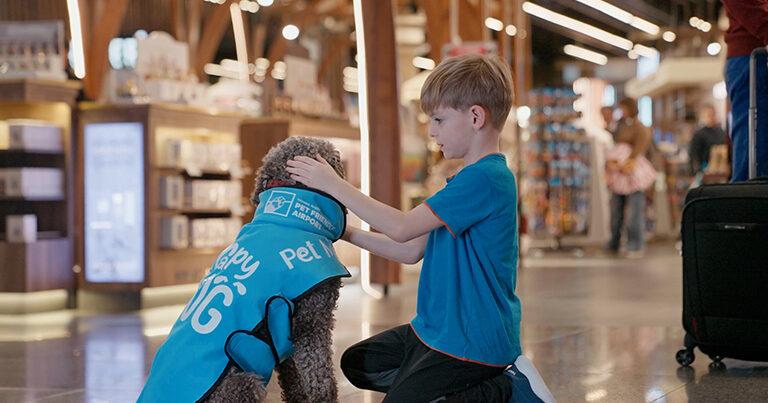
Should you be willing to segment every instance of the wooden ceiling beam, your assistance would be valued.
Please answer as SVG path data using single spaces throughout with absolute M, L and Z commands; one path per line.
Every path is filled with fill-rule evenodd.
M 202 2 L 198 0 L 186 0 L 186 7 L 187 11 L 186 16 L 187 35 L 186 40 L 189 50 L 189 55 L 190 69 L 195 69 L 196 58 L 201 32 L 201 12 Z M 197 70 L 192 70 L 196 73 L 197 73 Z
M 184 0 L 170 0 L 170 17 L 171 35 L 178 41 L 186 41 L 187 37 L 187 29 L 186 22 L 184 18 Z
M 483 31 L 486 30 L 480 3 L 474 4 L 468 0 L 459 0 L 459 34 L 464 42 L 483 41 Z
M 351 46 L 348 35 L 344 34 L 331 36 L 327 41 L 327 45 L 325 47 L 318 72 L 318 82 L 324 82 L 324 79 L 332 65 L 342 57 L 345 51 L 348 52 Z
M 264 52 L 266 43 L 267 25 L 263 22 L 254 26 L 251 32 L 251 50 L 250 54 L 251 62 L 255 62 L 255 60 L 264 56 Z
M 441 54 L 442 46 L 451 41 L 450 34 L 450 11 L 443 0 L 419 0 L 420 6 L 424 11 L 426 16 L 426 24 L 427 40 L 430 46 L 430 57 L 438 64 L 441 60 Z
M 283 24 L 293 24 L 301 30 L 312 25 L 328 15 L 316 12 L 317 2 L 309 4 L 300 10 L 294 10 L 294 12 L 287 10 L 278 17 L 281 22 L 279 25 L 281 31 Z M 281 32 L 278 32 L 273 41 L 269 49 L 267 57 L 271 63 L 269 70 L 271 70 L 274 63 L 283 59 L 288 45 L 287 40 L 283 37 Z M 346 4 L 340 3 L 337 8 L 346 6 Z
M 103 0 L 80 0 L 81 10 L 85 8 L 87 17 L 81 18 L 83 29 L 84 48 L 86 63 L 86 75 L 83 80 L 84 93 L 88 99 L 95 100 L 100 96 L 105 74 L 108 68 L 108 48 L 110 42 L 120 30 L 129 4 L 128 0 Z
M 199 43 L 197 47 L 194 65 L 195 72 L 202 78 L 204 77 L 203 69 L 206 63 L 210 63 L 213 59 L 224 35 L 231 24 L 229 7 L 233 0 L 227 0 L 224 4 L 218 5 L 210 5 L 214 8 L 206 17 Z

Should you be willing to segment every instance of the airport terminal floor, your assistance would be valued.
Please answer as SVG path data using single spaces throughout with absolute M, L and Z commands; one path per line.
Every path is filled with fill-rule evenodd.
M 699 353 L 691 368 L 681 369 L 673 357 L 682 344 L 681 311 L 681 261 L 673 243 L 651 244 L 643 259 L 607 257 L 595 251 L 580 258 L 569 252 L 550 252 L 526 258 L 520 272 L 518 288 L 523 304 L 522 334 L 524 353 L 533 360 L 559 402 L 755 402 L 768 400 L 768 365 L 725 359 L 726 369 L 721 371 L 708 369 L 709 359 Z M 67 312 L 0 317 L 0 402 L 131 402 L 137 397 L 156 351 L 182 306 L 149 309 L 129 314 L 95 315 Z M 418 268 L 405 269 L 402 285 L 391 287 L 388 298 L 376 300 L 364 294 L 355 278 L 346 284 L 341 293 L 334 336 L 336 374 L 341 402 L 380 402 L 383 395 L 356 389 L 341 374 L 337 364 L 342 351 L 360 339 L 408 321 L 415 309 Z M 277 381 L 269 385 L 269 402 L 281 402 Z

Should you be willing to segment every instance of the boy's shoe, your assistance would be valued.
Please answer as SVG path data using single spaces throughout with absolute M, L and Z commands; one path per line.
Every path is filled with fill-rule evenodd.
M 555 400 L 542 378 L 530 360 L 523 355 L 520 355 L 515 362 L 504 371 L 512 386 L 512 397 L 509 403 L 554 403 Z
M 640 259 L 644 257 L 644 251 L 642 250 L 630 250 L 625 252 L 624 257 L 627 259 L 632 259 L 632 260 L 636 259 Z

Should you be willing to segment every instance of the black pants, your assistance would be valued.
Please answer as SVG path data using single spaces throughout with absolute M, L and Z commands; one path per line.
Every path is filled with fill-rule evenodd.
M 511 386 L 503 373 L 504 368 L 481 365 L 460 360 L 430 349 L 419 340 L 410 325 L 402 325 L 381 333 L 349 347 L 344 353 L 341 359 L 341 369 L 350 382 L 358 388 L 382 392 L 387 394 L 383 402 L 409 403 L 438 401 L 447 403 L 452 402 L 508 402 L 511 396 Z

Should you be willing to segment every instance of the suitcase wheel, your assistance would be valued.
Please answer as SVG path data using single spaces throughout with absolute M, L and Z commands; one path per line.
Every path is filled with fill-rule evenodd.
M 676 352 L 676 360 L 682 367 L 687 367 L 694 362 L 695 356 L 693 350 L 683 349 Z
M 722 371 L 726 369 L 725 365 L 722 361 L 722 357 L 718 356 L 710 356 L 710 358 L 714 361 L 709 364 L 709 367 L 710 371 Z

